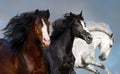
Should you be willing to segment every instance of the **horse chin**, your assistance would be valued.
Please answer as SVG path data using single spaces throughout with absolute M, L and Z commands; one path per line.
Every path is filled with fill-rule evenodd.
M 49 46 L 50 44 L 50 42 L 42 42 L 42 47 L 44 47 L 44 48 Z
M 46 47 L 44 43 L 42 43 L 42 47 L 44 48 L 47 47 L 47 45 Z
M 86 42 L 87 44 L 91 44 L 92 42 L 92 40 L 87 40 Z
M 105 61 L 106 59 L 105 57 L 104 59 L 100 59 L 100 61 Z

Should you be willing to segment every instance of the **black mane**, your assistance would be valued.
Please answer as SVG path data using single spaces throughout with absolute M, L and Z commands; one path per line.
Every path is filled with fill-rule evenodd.
M 64 18 L 62 18 L 55 20 L 52 24 L 53 31 L 52 32 L 51 39 L 52 39 L 59 37 L 69 26 L 70 28 L 71 23 L 72 23 L 71 19 L 69 19 L 64 16 Z
M 31 25 L 32 25 L 36 18 L 35 13 L 37 11 L 39 12 L 37 13 L 41 16 L 42 14 L 42 18 L 43 17 L 47 17 L 46 16 L 44 13 L 46 11 L 43 11 L 43 14 L 42 11 L 40 11 L 37 9 L 34 13 L 34 11 L 29 12 L 25 12 L 19 15 L 14 16 L 8 23 L 7 25 L 3 30 L 5 31 L 4 34 L 6 38 L 10 40 L 11 46 L 13 48 L 18 49 L 22 48 L 23 45 L 28 35 L 28 33 L 30 29 Z M 41 15 L 39 14 L 40 12 L 41 14 Z M 44 14 L 44 16 L 43 15 Z
M 52 24 L 53 31 L 51 37 L 51 39 L 54 39 L 60 36 L 67 28 L 71 27 L 71 26 L 75 19 L 80 19 L 84 21 L 84 19 L 82 15 L 82 14 L 77 14 L 79 15 L 74 14 L 71 12 L 69 13 L 64 14 L 64 18 L 62 18 L 55 20 Z M 80 12 L 82 13 L 82 11 Z

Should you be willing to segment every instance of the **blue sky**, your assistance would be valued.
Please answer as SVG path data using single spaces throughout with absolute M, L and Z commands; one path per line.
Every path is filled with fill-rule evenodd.
M 113 74 L 120 74 L 120 41 L 120 8 L 120 0 L 0 0 L 0 29 L 2 29 L 7 23 L 10 19 L 12 17 L 20 13 L 27 11 L 29 11 L 37 9 L 37 8 L 42 10 L 49 9 L 51 14 L 50 18 L 50 22 L 51 22 L 58 18 L 62 17 L 64 13 L 70 12 L 70 11 L 77 14 L 80 13 L 81 10 L 83 10 L 83 15 L 85 19 L 86 22 L 90 21 L 101 22 L 108 24 L 113 32 L 114 33 L 115 41 L 114 45 L 107 60 L 103 62 L 101 62 L 105 64 L 105 65 L 109 67 Z M 84 70 L 78 69 L 80 70 L 76 70 L 78 74 L 92 74 L 89 72 Z M 0 33 L 0 37 L 2 37 L 3 36 L 1 30 Z M 101 74 L 105 74 L 104 72 Z M 102 71 L 101 69 L 100 71 Z

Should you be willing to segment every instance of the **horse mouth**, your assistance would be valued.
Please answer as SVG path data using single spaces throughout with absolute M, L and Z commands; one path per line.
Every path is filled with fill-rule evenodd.
M 101 61 L 105 61 L 107 59 L 103 56 L 99 56 L 99 58 Z
M 100 61 L 105 61 L 107 59 L 105 58 L 101 58 Z
M 48 41 L 42 40 L 42 46 L 44 47 L 48 47 L 50 44 L 50 40 Z

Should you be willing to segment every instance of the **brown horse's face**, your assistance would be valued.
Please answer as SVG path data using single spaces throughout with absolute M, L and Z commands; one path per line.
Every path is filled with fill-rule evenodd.
M 43 47 L 45 47 L 49 46 L 50 42 L 49 31 L 49 27 L 50 23 L 49 23 L 48 19 L 44 18 L 40 18 L 38 17 L 35 21 L 35 31 L 37 39 L 39 39 L 41 42 Z

